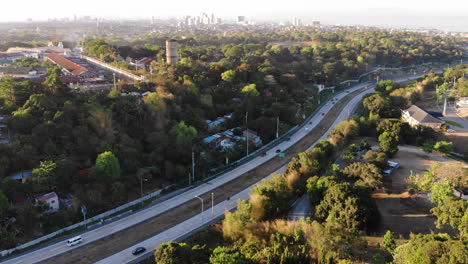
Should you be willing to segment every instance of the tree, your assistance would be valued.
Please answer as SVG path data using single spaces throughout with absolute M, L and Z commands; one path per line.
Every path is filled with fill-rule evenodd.
M 434 150 L 444 153 L 448 153 L 453 152 L 454 148 L 453 144 L 452 142 L 442 141 L 438 141 L 434 146 Z
M 379 142 L 381 150 L 391 157 L 398 152 L 398 136 L 391 132 L 383 132 L 379 137 Z
M 246 95 L 249 96 L 255 97 L 260 95 L 260 94 L 256 88 L 256 84 L 249 84 L 251 85 L 247 85 L 243 88 L 242 88 L 241 92 Z
M 431 185 L 431 193 L 429 194 L 429 198 L 433 203 L 440 204 L 448 197 L 452 197 L 453 195 L 453 189 L 450 183 L 449 183 L 445 181 L 443 182 L 437 182 Z
M 368 188 L 379 188 L 382 184 L 383 177 L 380 170 L 375 164 L 359 162 L 355 162 L 343 169 L 343 173 L 354 179 L 358 179 L 355 184 L 356 185 Z
M 399 83 L 396 82 L 392 80 L 383 80 L 376 84 L 376 86 L 375 90 L 380 92 L 388 94 L 392 92 L 394 90 L 400 87 Z
M 361 140 L 359 148 L 359 150 L 370 150 L 371 148 L 371 146 L 369 142 L 365 139 L 364 139 L 362 140 Z
M 234 81 L 236 74 L 237 73 L 233 70 L 228 70 L 224 72 L 221 75 L 222 80 L 226 81 L 227 82 L 232 83 Z
M 375 114 L 379 114 L 381 111 L 389 106 L 389 99 L 382 96 L 379 94 L 375 93 L 363 99 L 363 106 L 365 107 L 371 112 Z
M 188 125 L 183 121 L 181 121 L 173 127 L 170 131 L 171 136 L 175 137 L 176 141 L 182 143 L 190 143 L 192 139 L 196 138 L 198 134 L 198 133 L 195 127 Z
M 425 264 L 436 263 L 459 264 L 464 264 L 468 258 L 468 246 L 461 241 L 454 241 L 446 234 L 417 234 L 407 243 L 401 245 L 396 248 L 394 256 L 394 264 Z
M 219 246 L 214 249 L 213 253 L 210 257 L 210 263 L 213 264 L 248 264 L 249 262 L 247 258 L 238 251 L 227 247 Z
M 172 241 L 171 242 L 163 243 L 158 246 L 154 254 L 155 259 L 156 263 L 161 264 L 188 264 L 192 263 L 191 258 L 191 248 L 187 244 L 183 243 L 179 243 Z
M 396 237 L 395 233 L 389 230 L 384 235 L 383 245 L 386 250 L 390 253 L 393 254 L 396 248 Z
M 121 170 L 118 158 L 110 151 L 106 151 L 106 152 L 99 154 L 96 160 L 96 164 L 95 166 L 96 170 L 106 182 L 111 183 L 118 180 L 120 178 Z
M 41 162 L 39 167 L 34 169 L 33 168 L 32 175 L 34 177 L 34 181 L 39 185 L 45 186 L 44 190 L 45 189 L 51 189 L 51 185 L 55 184 L 55 180 L 56 176 L 55 175 L 57 167 L 57 165 L 54 161 L 46 160 L 48 161 L 43 161 Z
M 381 152 L 377 152 L 370 150 L 364 154 L 364 158 L 366 162 L 372 163 L 376 165 L 380 168 L 386 168 L 388 165 L 388 159 L 385 153 Z
M 8 199 L 4 193 L 0 190 L 0 221 L 3 221 L 3 218 L 4 214 L 9 207 Z
M 431 209 L 431 213 L 437 217 L 436 224 L 436 228 L 441 228 L 445 225 L 449 225 L 454 228 L 459 230 L 461 239 L 468 239 L 468 202 L 462 199 L 456 199 L 453 197 L 446 197 L 438 206 Z
M 60 93 L 64 92 L 67 86 L 63 83 L 60 77 L 61 69 L 58 67 L 53 67 L 48 70 L 48 75 L 45 80 L 44 83 L 52 92 L 56 93 Z
M 344 159 L 349 162 L 353 162 L 356 158 L 357 157 L 357 153 L 359 150 L 358 146 L 355 144 L 351 144 L 346 151 L 344 155 Z

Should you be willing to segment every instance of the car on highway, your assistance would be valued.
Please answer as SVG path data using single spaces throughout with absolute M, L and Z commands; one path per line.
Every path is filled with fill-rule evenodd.
M 449 133 L 452 133 L 457 132 L 455 130 L 451 129 L 447 129 L 448 134 Z
M 72 246 L 73 246 L 82 242 L 82 238 L 81 236 L 77 236 L 75 237 L 74 237 L 68 240 L 67 242 L 67 246 L 71 247 Z
M 268 154 L 266 152 L 262 152 L 261 155 L 261 157 L 264 157 Z
M 132 252 L 133 255 L 138 255 L 144 252 L 145 250 L 146 252 L 146 248 L 142 247 L 139 247 L 135 248 Z
M 323 116 L 326 114 L 324 113 L 320 114 Z
M 280 153 L 281 151 L 281 149 L 277 149 L 276 152 L 276 153 Z
M 291 139 L 291 137 L 288 137 L 284 140 L 286 141 L 290 141 Z

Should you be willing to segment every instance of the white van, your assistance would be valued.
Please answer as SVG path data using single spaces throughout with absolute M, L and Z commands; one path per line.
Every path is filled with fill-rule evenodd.
M 73 246 L 82 242 L 82 238 L 81 236 L 77 236 L 75 237 L 74 237 L 68 240 L 67 242 L 67 246 L 71 247 L 72 246 Z

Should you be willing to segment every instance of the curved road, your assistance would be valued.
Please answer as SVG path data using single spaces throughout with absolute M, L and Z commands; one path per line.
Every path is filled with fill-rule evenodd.
M 323 113 L 330 111 L 334 105 L 329 100 L 309 121 L 308 125 L 294 133 L 289 141 L 283 141 L 273 149 L 269 150 L 266 157 L 257 157 L 250 161 L 206 183 L 200 185 L 166 201 L 145 209 L 129 216 L 82 234 L 83 243 L 71 248 L 66 246 L 66 240 L 61 241 L 53 244 L 6 260 L 1 263 L 35 263 L 40 262 L 103 238 L 142 222 L 150 218 L 154 217 L 194 199 L 195 196 L 208 192 L 238 177 L 275 157 L 275 149 L 286 150 L 301 139 L 311 131 L 312 127 L 320 122 L 324 117 Z M 351 100 L 338 116 L 335 121 L 321 139 L 326 139 L 328 134 L 334 127 L 338 123 L 346 119 L 361 100 L 364 95 L 373 91 L 368 89 L 356 96 Z M 178 234 L 185 234 L 189 231 L 185 230 L 179 233 L 175 231 L 161 233 L 150 239 L 157 237 L 161 238 L 164 233 L 164 239 L 159 241 L 168 241 L 177 239 Z M 168 230 L 179 230 L 177 227 L 186 223 L 191 230 L 195 230 L 198 226 L 193 223 L 198 221 L 201 225 L 200 214 Z M 342 92 L 333 97 L 339 100 L 346 96 L 349 93 L 367 86 L 370 83 L 364 83 L 349 88 L 346 92 Z M 237 196 L 247 197 L 252 186 L 233 197 L 232 201 L 237 200 Z M 398 81 L 404 81 L 420 77 L 420 75 L 413 75 L 404 77 Z M 217 208 L 223 207 L 219 211 L 218 216 L 224 215 L 224 207 L 220 203 Z M 123 259 L 112 263 L 125 263 L 131 260 Z M 230 205 L 226 205 L 228 210 Z M 146 248 L 156 248 L 154 246 Z

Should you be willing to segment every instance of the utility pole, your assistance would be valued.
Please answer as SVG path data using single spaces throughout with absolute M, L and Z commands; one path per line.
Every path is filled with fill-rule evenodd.
M 443 116 L 446 116 L 447 100 L 447 98 L 445 92 L 444 94 L 444 103 L 443 112 Z
M 280 137 L 279 136 L 279 117 L 277 117 L 277 125 L 276 138 Z
M 212 211 L 211 209 L 211 215 L 213 218 L 214 214 L 214 193 L 213 192 L 211 193 L 212 199 L 212 209 L 211 207 Z
M 115 73 L 113 73 L 113 77 L 114 89 L 116 89 L 116 80 Z
M 192 147 L 192 182 L 195 182 L 195 163 L 194 156 L 193 145 Z
M 201 201 L 201 205 L 202 205 L 201 209 L 202 223 L 203 221 L 204 204 L 204 199 L 198 196 L 195 196 L 195 198 L 197 198 Z
M 248 157 L 249 153 L 249 139 L 248 124 L 248 110 L 246 113 L 246 118 L 245 116 L 246 120 L 246 154 Z

